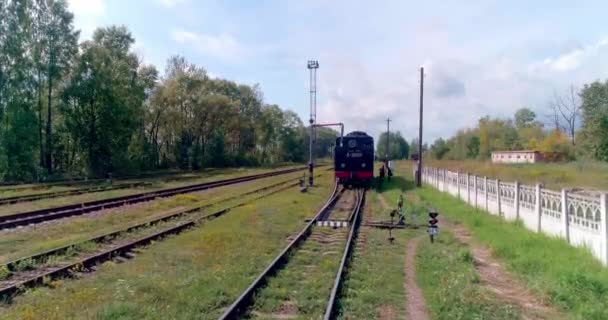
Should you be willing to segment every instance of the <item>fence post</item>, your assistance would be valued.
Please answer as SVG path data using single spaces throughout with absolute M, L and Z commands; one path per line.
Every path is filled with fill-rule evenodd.
M 474 197 L 474 204 L 475 208 L 478 208 L 478 198 L 477 181 L 477 177 L 475 174 L 473 178 Z
M 460 195 L 460 175 L 459 171 L 455 172 L 457 173 L 457 178 L 456 182 L 457 186 L 457 197 L 460 198 L 461 198 Z
M 466 176 L 466 183 L 467 195 L 466 200 L 467 204 L 470 204 L 470 180 L 470 175 L 467 171 Z
M 488 191 L 487 176 L 484 176 L 484 181 L 485 205 L 485 210 L 488 211 Z
M 541 184 L 536 183 L 536 189 L 535 210 L 537 225 L 537 232 L 541 233 L 541 218 L 542 214 L 541 205 Z
M 608 197 L 606 193 L 602 193 L 600 196 L 600 218 L 601 226 L 600 226 L 602 246 L 602 255 L 603 253 L 602 262 L 604 265 L 608 265 Z
M 564 237 L 567 242 L 570 243 L 569 234 L 569 223 L 568 208 L 567 197 L 567 193 L 566 189 L 563 188 L 561 192 L 561 202 L 562 204 L 561 209 L 561 213 L 562 227 L 564 231 Z
M 497 178 L 496 181 L 496 189 L 497 195 L 496 199 L 498 211 L 498 216 L 502 216 L 501 206 L 500 183 L 500 179 Z
M 515 195 L 514 204 L 516 216 L 516 220 L 519 220 L 520 218 L 520 210 L 519 206 L 520 206 L 519 196 L 520 190 L 520 183 L 517 181 L 516 180 L 514 184 L 515 190 Z

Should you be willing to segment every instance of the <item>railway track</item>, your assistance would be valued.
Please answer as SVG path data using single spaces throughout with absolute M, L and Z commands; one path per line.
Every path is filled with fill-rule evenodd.
M 71 186 L 93 184 L 106 182 L 108 179 L 96 178 L 93 179 L 77 178 L 76 179 L 66 180 L 59 180 L 35 183 L 9 182 L 0 182 L 0 191 L 14 191 L 26 189 L 47 189 L 54 186 Z M 113 178 L 120 180 L 127 180 L 146 179 L 166 177 L 167 180 L 173 179 L 174 180 L 189 179 L 194 176 L 180 176 L 180 174 L 189 173 L 187 172 L 159 172 L 157 173 L 146 173 L 137 175 L 117 176 Z
M 277 193 L 297 185 L 296 179 L 291 178 L 283 181 L 249 191 L 245 193 L 224 198 L 215 202 L 185 209 L 172 211 L 153 219 L 134 224 L 124 228 L 65 245 L 40 253 L 17 259 L 0 266 L 0 270 L 8 270 L 8 276 L 0 280 L 0 299 L 7 302 L 24 289 L 42 284 L 59 277 L 68 276 L 79 271 L 93 270 L 96 264 L 109 260 L 116 259 L 123 261 L 134 257 L 133 250 L 170 235 L 177 234 L 195 226 L 206 220 L 210 220 L 221 216 L 233 209 Z M 260 194 L 207 214 L 200 211 L 216 205 L 256 194 Z M 81 248 L 90 248 L 92 243 L 94 248 L 86 250 Z M 143 236 L 135 237 L 143 232 Z
M 24 202 L 30 202 L 45 199 L 77 195 L 89 193 L 103 192 L 107 191 L 127 189 L 146 185 L 150 184 L 147 182 L 136 182 L 132 183 L 126 183 L 114 185 L 100 186 L 70 190 L 66 190 L 60 191 L 26 195 L 0 198 L 0 205 L 6 205 Z
M 356 237 L 366 191 L 361 189 L 349 190 L 339 189 L 337 185 L 330 197 L 321 209 L 252 283 L 225 311 L 220 318 L 222 320 L 248 318 L 319 318 L 322 313 L 324 319 L 333 319 L 337 316 L 338 302 L 343 279 Z M 344 199 L 350 199 L 350 211 L 348 223 L 339 225 L 339 227 L 327 227 L 323 222 L 332 220 L 332 213 L 342 206 Z M 305 300 L 298 306 L 298 299 Z M 327 299 L 319 298 L 326 294 Z
M 158 198 L 170 197 L 175 195 L 200 191 L 213 188 L 250 181 L 258 179 L 297 172 L 305 169 L 305 167 L 299 167 L 240 177 L 185 186 L 141 193 L 137 194 L 87 202 L 25 212 L 0 216 L 0 230 L 44 222 L 89 213 L 101 210 L 154 200 Z

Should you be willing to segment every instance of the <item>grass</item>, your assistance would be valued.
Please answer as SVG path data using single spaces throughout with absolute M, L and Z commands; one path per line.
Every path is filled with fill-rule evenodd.
M 211 181 L 221 180 L 236 177 L 273 171 L 267 168 L 237 169 L 232 168 L 230 169 L 218 169 L 209 171 L 195 179 L 181 180 L 172 180 L 169 178 L 159 178 L 144 180 L 152 183 L 149 185 L 126 189 L 112 190 L 108 191 L 69 196 L 37 200 L 37 201 L 19 203 L 10 205 L 0 206 L 0 215 L 4 215 L 58 206 L 73 204 L 134 194 L 167 188 L 189 185 Z M 130 182 L 142 180 L 130 180 Z M 92 187 L 92 185 L 86 187 Z
M 247 183 L 217 188 L 196 193 L 186 194 L 128 207 L 116 209 L 109 213 L 84 215 L 43 225 L 36 226 L 20 230 L 5 231 L 0 239 L 0 263 L 9 261 L 16 258 L 29 255 L 73 242 L 86 239 L 97 234 L 103 234 L 135 223 L 149 220 L 166 214 L 170 211 L 182 208 L 205 204 L 212 200 L 213 202 L 228 198 L 236 194 L 241 194 L 256 188 L 271 185 L 278 182 L 297 178 L 300 173 L 293 173 L 283 176 L 271 177 Z
M 0 308 L 0 318 L 17 319 L 64 319 L 68 318 L 125 319 L 216 319 L 221 313 L 251 282 L 286 244 L 286 238 L 302 227 L 304 217 L 310 217 L 326 198 L 333 180 L 329 173 L 316 180 L 322 185 L 301 193 L 296 187 L 265 199 L 233 210 L 227 216 L 207 222 L 203 226 L 154 244 L 140 253 L 134 260 L 122 264 L 104 263 L 93 276 L 76 281 L 62 281 L 55 284 L 56 289 L 42 288 L 34 289 L 17 298 L 11 307 Z
M 427 238 L 420 242 L 416 259 L 417 279 L 427 302 L 427 307 L 432 318 L 439 319 L 519 319 L 519 312 L 517 308 L 496 300 L 494 296 L 482 287 L 479 282 L 479 277 L 476 271 L 472 254 L 467 248 L 456 240 L 448 232 L 443 232 L 432 245 Z
M 578 188 L 608 190 L 608 164 L 596 162 L 585 162 L 581 161 L 566 163 L 511 164 L 494 164 L 489 161 L 476 161 L 472 160 L 464 161 L 435 161 L 431 160 L 426 163 L 430 166 L 445 168 L 455 171 L 467 172 L 481 176 L 485 176 L 493 178 L 499 178 L 505 181 L 519 181 L 523 183 L 530 184 L 542 183 L 548 188 L 556 190 L 563 188 Z
M 256 295 L 256 299 L 251 312 L 252 318 L 271 318 L 271 314 L 283 314 L 296 315 L 301 319 L 309 319 L 320 318 L 324 314 L 326 306 L 346 241 L 348 230 L 344 228 L 336 230 L 322 227 L 315 227 L 311 235 L 298 249 L 293 252 L 287 265 L 268 281 L 267 286 Z M 314 238 L 317 237 L 334 240 L 333 242 L 325 244 L 318 241 Z M 289 301 L 285 301 L 285 297 L 289 297 Z
M 361 227 L 358 240 L 354 250 L 349 270 L 343 286 L 339 319 L 373 319 L 378 318 L 382 315 L 395 315 L 395 318 L 403 318 L 396 315 L 403 315 L 405 310 L 405 292 L 404 285 L 405 279 L 404 268 L 405 244 L 412 235 L 412 231 L 393 230 L 394 242 L 390 245 L 388 230 Z M 378 198 L 378 193 L 374 191 L 369 191 L 366 202 L 366 214 L 375 220 L 384 220 L 388 218 L 388 213 L 382 206 Z
M 562 240 L 529 231 L 519 223 L 506 222 L 500 218 L 475 209 L 450 196 L 425 187 L 419 193 L 425 201 L 434 205 L 444 215 L 455 221 L 462 222 L 471 232 L 475 240 L 492 248 L 494 256 L 504 263 L 513 273 L 522 278 L 529 287 L 547 297 L 552 304 L 574 319 L 608 319 L 608 270 L 604 267 L 585 249 L 572 247 Z

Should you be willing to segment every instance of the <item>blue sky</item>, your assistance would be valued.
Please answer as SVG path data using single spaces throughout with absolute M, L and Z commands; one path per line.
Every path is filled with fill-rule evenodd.
M 608 1 L 508 1 L 480 0 L 458 1 L 359 1 L 285 0 L 281 1 L 141 0 L 68 0 L 83 38 L 89 37 L 95 27 L 116 24 L 126 25 L 137 39 L 136 50 L 146 62 L 155 64 L 162 72 L 168 56 L 179 54 L 206 68 L 211 75 L 249 84 L 259 83 L 264 91 L 266 101 L 297 112 L 305 122 L 308 117 L 308 75 L 306 60 L 319 59 L 318 86 L 318 122 L 344 121 L 348 130 L 365 130 L 376 136 L 385 128 L 385 117 L 393 118 L 392 127 L 411 139 L 417 132 L 418 102 L 418 67 L 425 66 L 425 140 L 451 135 L 458 129 L 475 125 L 477 118 L 486 115 L 501 117 L 511 116 L 518 107 L 531 107 L 543 121 L 554 93 L 565 93 L 571 84 L 578 87 L 593 80 L 606 79 L 608 72 L 608 26 L 605 22 Z

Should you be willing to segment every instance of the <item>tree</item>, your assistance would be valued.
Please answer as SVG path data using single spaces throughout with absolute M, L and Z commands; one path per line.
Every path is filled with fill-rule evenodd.
M 534 122 L 536 118 L 536 114 L 531 110 L 527 108 L 522 108 L 518 110 L 517 110 L 514 116 L 514 118 L 515 126 L 519 129 L 525 128 L 533 125 Z
M 433 143 L 430 148 L 431 154 L 435 159 L 440 160 L 450 151 L 449 147 L 445 140 L 441 138 L 437 138 Z
M 554 93 L 554 99 L 550 106 L 552 110 L 552 118 L 555 124 L 555 129 L 564 131 L 569 136 L 572 146 L 575 147 L 576 143 L 575 139 L 576 131 L 578 125 L 581 107 L 581 102 L 578 91 L 574 86 L 570 86 L 568 93 L 563 96 Z
M 37 176 L 36 165 L 36 139 L 32 132 L 36 132 L 36 118 L 32 107 L 34 103 L 34 95 L 33 62 L 29 53 L 29 48 L 32 42 L 32 3 L 28 1 L 1 2 L 0 9 L 1 16 L 0 23 L 0 139 L 0 176 L 4 176 L 9 179 L 25 179 L 29 180 Z
M 405 159 L 409 157 L 409 153 L 410 147 L 399 131 L 395 132 L 390 132 L 389 141 L 389 150 L 388 155 L 390 159 Z M 383 132 L 379 137 L 377 143 L 377 149 L 376 153 L 379 158 L 384 158 L 387 153 L 386 150 L 387 133 Z
M 410 155 L 418 155 L 418 139 L 416 138 L 414 138 L 410 144 L 411 148 L 410 148 L 411 150 L 409 151 Z M 422 149 L 423 153 L 427 151 L 428 150 L 428 146 L 425 142 L 422 146 Z
M 597 81 L 590 84 L 585 85 L 581 92 L 580 96 L 582 100 L 582 120 L 581 137 L 583 141 L 584 147 L 588 154 L 601 161 L 608 161 L 608 81 L 601 83 Z
M 467 140 L 466 146 L 467 150 L 467 158 L 473 159 L 477 157 L 479 153 L 480 141 L 479 137 L 472 135 Z
M 62 77 L 68 70 L 73 58 L 77 54 L 79 31 L 74 31 L 73 22 L 73 14 L 67 10 L 67 3 L 63 0 L 36 0 L 38 41 L 37 50 L 37 57 L 41 61 L 37 61 L 38 69 L 38 89 L 40 94 L 41 90 L 43 77 L 46 77 L 47 95 L 46 134 L 46 146 L 44 163 L 50 175 L 53 169 L 52 160 L 53 148 L 52 143 L 53 139 L 52 132 L 52 114 L 53 90 L 56 85 L 55 81 Z M 42 121 L 40 103 L 41 98 L 39 93 L 39 120 Z
M 69 79 L 63 95 L 63 112 L 66 118 L 66 125 L 73 138 L 86 154 L 88 166 L 93 173 L 100 175 L 116 170 L 124 170 L 128 164 L 128 147 L 134 134 L 141 125 L 139 121 L 145 95 L 144 87 L 139 79 L 139 62 L 136 56 L 129 51 L 134 41 L 130 33 L 123 27 L 112 27 L 97 29 L 94 33 L 92 41 L 85 42 L 82 46 L 82 52 Z

